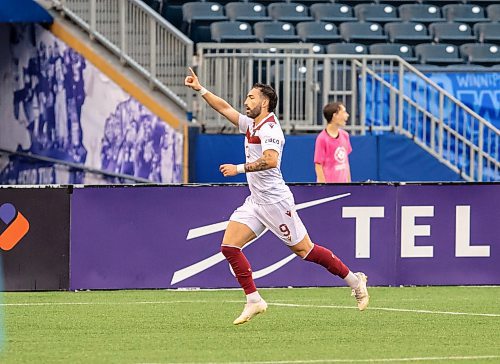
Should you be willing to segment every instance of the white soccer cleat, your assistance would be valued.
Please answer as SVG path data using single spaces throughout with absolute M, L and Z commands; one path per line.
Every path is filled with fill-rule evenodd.
M 366 287 L 368 277 L 363 273 L 362 272 L 358 272 L 354 274 L 358 277 L 359 283 L 358 287 L 356 289 L 352 289 L 352 296 L 355 296 L 357 302 L 358 308 L 361 311 L 365 310 L 368 305 L 369 301 L 369 295 L 367 289 L 367 285 Z
M 249 321 L 255 316 L 266 311 L 268 306 L 266 302 L 262 299 L 258 302 L 254 303 L 246 303 L 243 311 L 240 316 L 233 321 L 233 324 L 236 325 L 243 324 Z

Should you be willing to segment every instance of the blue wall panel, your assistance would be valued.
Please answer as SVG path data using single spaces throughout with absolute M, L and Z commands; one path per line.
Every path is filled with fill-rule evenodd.
M 376 135 L 350 137 L 353 150 L 350 156 L 350 162 L 353 182 L 361 182 L 369 180 L 378 181 L 460 181 L 459 176 L 450 170 L 406 137 L 392 134 Z M 228 163 L 237 164 L 244 162 L 243 135 L 215 135 L 199 134 L 195 140 L 195 144 L 191 151 L 194 155 L 192 173 L 190 182 L 203 183 L 227 183 L 246 182 L 245 175 L 240 175 L 225 179 L 219 171 L 220 164 Z M 286 182 L 315 182 L 315 177 L 313 160 L 314 156 L 314 146 L 316 135 L 293 135 L 286 137 L 284 156 L 282 162 L 282 172 Z
M 378 156 L 379 174 L 378 179 L 381 181 L 463 181 L 458 175 L 435 158 L 404 136 L 391 134 L 379 135 L 379 151 Z

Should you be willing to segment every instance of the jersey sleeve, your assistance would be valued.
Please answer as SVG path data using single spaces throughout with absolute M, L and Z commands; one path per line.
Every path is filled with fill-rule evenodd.
M 321 134 L 319 134 L 316 139 L 315 146 L 314 159 L 314 163 L 323 164 L 325 160 L 325 147 L 324 140 L 321 136 Z
M 247 132 L 248 126 L 251 124 L 249 123 L 253 123 L 253 119 L 250 118 L 245 115 L 241 114 L 239 114 L 238 124 L 240 133 L 244 134 Z
M 277 151 L 279 153 L 281 153 L 282 147 L 284 143 L 284 136 L 281 130 L 280 126 L 275 123 L 266 123 L 262 128 L 260 134 L 261 144 L 262 148 L 262 152 L 269 149 Z

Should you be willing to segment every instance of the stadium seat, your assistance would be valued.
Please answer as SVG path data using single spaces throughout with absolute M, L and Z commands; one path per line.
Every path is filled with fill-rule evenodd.
M 347 55 L 356 54 L 368 54 L 368 51 L 366 45 L 361 44 L 357 43 L 332 43 L 334 44 L 329 44 L 326 48 L 326 53 L 331 54 L 349 54 Z
M 314 21 L 310 22 L 301 22 L 296 25 L 296 30 L 298 35 L 302 41 L 307 42 L 322 44 L 329 44 L 340 40 L 341 38 L 338 34 L 337 28 L 334 23 L 321 22 L 317 22 Z
M 254 33 L 257 38 L 262 42 L 297 42 L 301 39 L 295 34 L 295 30 L 293 24 L 277 21 L 272 21 L 270 22 L 258 22 L 254 24 Z
M 384 0 L 380 3 L 387 4 L 397 7 L 404 4 L 414 4 L 415 2 L 415 0 Z
M 340 33 L 343 39 L 347 42 L 355 42 L 360 43 L 367 44 L 386 41 L 387 39 L 386 35 L 383 33 L 383 29 L 379 24 L 366 22 L 350 22 L 346 23 L 342 23 L 340 26 Z
M 428 34 L 426 26 L 424 24 L 408 22 L 392 22 L 394 23 L 389 23 L 384 26 L 385 31 L 389 38 L 391 42 L 408 44 L 413 45 L 423 43 L 427 43 L 431 41 L 431 36 Z
M 359 4 L 355 6 L 354 11 L 356 16 L 360 21 L 371 22 L 382 24 L 389 22 L 399 21 L 400 19 L 398 18 L 396 9 L 394 6 L 386 4 L 375 4 L 372 3 L 368 4 Z
M 404 21 L 408 21 L 426 23 L 445 21 L 445 20 L 441 15 L 440 11 L 438 7 L 434 5 L 420 4 L 405 4 L 398 7 L 398 9 L 400 18 Z
M 258 3 L 265 5 L 267 7 L 269 4 L 279 2 L 289 2 L 289 0 L 258 0 Z M 241 1 L 244 2 L 246 1 Z
M 362 3 L 366 3 L 377 2 L 374 0 L 337 0 L 338 1 L 333 0 L 336 2 L 354 7 L 355 6 Z
M 256 42 L 257 38 L 252 34 L 252 29 L 250 24 L 242 22 L 234 21 L 223 21 L 221 22 L 215 22 L 210 25 L 211 37 L 213 41 L 220 42 Z
M 465 0 L 462 2 L 466 3 L 470 3 L 482 6 L 483 7 L 487 7 L 488 5 L 497 4 L 498 4 L 498 0 Z
M 485 43 L 489 42 L 491 43 L 495 43 L 500 45 L 500 23 L 498 22 L 478 23 L 474 25 L 474 33 L 479 42 Z
M 182 31 L 190 37 L 195 43 L 205 41 L 211 41 L 210 36 L 209 27 L 212 22 L 228 20 L 223 13 L 223 8 L 220 4 L 212 2 L 189 2 L 182 5 L 183 17 L 183 22 Z
M 177 0 L 162 0 L 162 3 L 160 11 L 160 15 L 176 27 L 182 29 L 183 22 L 183 18 L 182 5 L 186 2 L 182 2 Z
M 443 15 L 449 22 L 454 21 L 454 22 L 473 23 L 477 22 L 486 21 L 484 10 L 482 7 L 476 5 L 468 4 L 451 4 L 445 5 L 442 9 Z
M 272 20 L 271 17 L 267 16 L 266 9 L 264 5 L 258 3 L 250 2 L 246 3 L 240 2 L 231 2 L 225 5 L 225 11 L 226 15 L 230 20 L 235 21 L 240 21 L 247 22 L 252 24 L 256 22 L 263 21 L 268 21 Z
M 429 25 L 429 31 L 432 36 L 434 41 L 440 43 L 461 44 L 475 41 L 475 38 L 472 34 L 472 30 L 469 25 L 462 23 L 448 22 L 443 23 L 433 23 Z
M 268 13 L 271 18 L 279 21 L 295 23 L 307 21 L 312 21 L 313 19 L 308 12 L 308 7 L 301 4 L 295 3 L 272 3 L 268 5 Z
M 399 56 L 408 62 L 417 62 L 417 58 L 414 55 L 412 47 L 409 45 L 398 43 L 378 43 L 372 44 L 369 48 L 370 54 L 375 55 L 395 55 Z
M 143 0 L 143 2 L 154 10 L 154 11 L 159 12 L 161 8 L 162 2 L 162 0 Z
M 326 46 L 319 44 L 315 44 L 313 47 L 313 52 L 316 54 L 324 54 L 326 49 Z
M 500 4 L 491 4 L 493 5 L 489 5 L 486 9 L 487 14 L 489 19 L 492 21 L 500 22 Z
M 331 0 L 301 0 L 298 2 L 303 3 L 312 3 L 310 4 L 319 3 L 330 3 L 333 1 Z M 288 1 L 290 0 L 286 0 L 284 1 Z M 246 0 L 242 0 L 244 1 Z
M 413 3 L 418 2 L 430 5 L 435 5 L 441 7 L 450 4 L 462 4 L 468 0 L 423 0 L 417 1 L 417 0 Z
M 497 64 L 500 64 L 500 47 L 496 45 L 492 44 L 487 44 L 469 43 L 467 44 L 463 44 L 460 48 L 462 54 L 465 58 L 468 63 L 489 66 Z
M 310 6 L 311 15 L 313 16 L 315 20 L 321 21 L 332 22 L 338 24 L 344 22 L 357 21 L 357 18 L 353 16 L 353 12 L 351 7 L 347 5 L 341 4 L 335 4 L 329 3 L 325 4 L 321 3 L 322 4 L 314 4 Z
M 454 45 L 448 44 L 420 44 L 415 46 L 415 53 L 419 60 L 421 64 L 449 65 L 454 64 L 460 64 L 465 61 L 459 56 L 458 48 Z

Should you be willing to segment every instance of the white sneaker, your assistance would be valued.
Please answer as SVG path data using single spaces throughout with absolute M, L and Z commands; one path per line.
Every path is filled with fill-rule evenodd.
M 358 272 L 354 274 L 358 277 L 359 283 L 358 287 L 356 289 L 352 289 L 352 296 L 355 296 L 357 302 L 358 308 L 361 311 L 365 310 L 368 305 L 369 301 L 369 295 L 367 289 L 367 285 L 366 287 L 368 277 L 363 273 L 362 272 Z
M 268 306 L 266 302 L 262 299 L 258 302 L 254 303 L 246 303 L 243 311 L 240 316 L 233 321 L 233 325 L 237 325 L 245 323 L 249 321 L 255 316 L 266 311 Z

